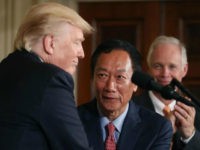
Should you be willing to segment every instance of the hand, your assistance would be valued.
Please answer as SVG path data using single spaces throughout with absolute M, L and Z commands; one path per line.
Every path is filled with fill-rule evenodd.
M 177 102 L 175 106 L 174 113 L 175 118 L 176 116 L 176 120 L 175 124 L 178 131 L 179 130 L 182 136 L 182 138 L 186 139 L 192 136 L 192 135 L 195 130 L 194 123 L 195 115 L 196 113 L 195 108 L 188 106 L 180 102 Z

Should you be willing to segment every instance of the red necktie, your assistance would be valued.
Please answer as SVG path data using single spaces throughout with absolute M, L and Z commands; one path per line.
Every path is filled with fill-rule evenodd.
M 114 137 L 115 126 L 111 123 L 109 123 L 106 127 L 107 131 L 107 135 L 105 143 L 105 150 L 116 150 L 116 145 Z

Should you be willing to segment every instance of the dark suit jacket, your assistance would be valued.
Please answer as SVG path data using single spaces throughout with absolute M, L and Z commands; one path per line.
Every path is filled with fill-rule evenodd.
M 73 90 L 74 86 L 73 80 L 70 74 L 55 66 L 41 62 L 39 58 L 35 54 L 27 52 L 25 49 L 21 51 L 16 51 L 5 59 L 0 64 L 0 150 L 74 150 L 88 150 L 89 146 L 86 135 L 78 114 L 74 100 Z
M 173 150 L 200 150 L 200 131 L 199 133 L 200 125 L 200 109 L 198 108 L 196 108 L 196 109 L 195 126 L 197 130 L 196 133 L 189 143 L 185 145 L 186 144 L 183 144 L 180 140 L 180 133 L 176 132 L 173 138 Z M 153 104 L 151 100 L 147 91 L 144 91 L 143 94 L 142 94 L 138 96 L 134 97 L 134 101 L 138 104 L 143 106 L 153 111 L 155 111 Z
M 117 150 L 169 150 L 169 146 L 172 135 L 172 127 L 169 121 L 159 115 L 141 107 L 130 101 L 129 109 L 126 117 L 125 118 L 121 133 L 117 145 Z M 78 108 L 80 116 L 84 125 L 86 133 L 87 133 L 89 141 L 95 150 L 104 150 L 104 145 L 101 130 L 99 113 L 98 115 L 96 100 L 92 100 L 92 101 L 88 103 L 83 105 Z

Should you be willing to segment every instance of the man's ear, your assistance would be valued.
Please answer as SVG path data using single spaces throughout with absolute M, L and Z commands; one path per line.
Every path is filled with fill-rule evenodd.
M 134 91 L 136 92 L 138 88 L 138 86 L 135 86 Z
M 133 91 L 136 92 L 138 88 L 138 86 L 137 85 L 133 83 Z
M 54 43 L 53 36 L 51 35 L 45 35 L 43 39 L 43 47 L 45 52 L 50 55 L 53 54 L 54 47 Z
M 188 71 L 188 64 L 186 64 L 183 68 L 183 77 L 185 77 Z

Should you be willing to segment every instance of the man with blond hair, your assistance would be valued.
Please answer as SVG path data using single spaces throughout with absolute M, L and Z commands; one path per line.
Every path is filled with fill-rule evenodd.
M 15 40 L 14 51 L 0 63 L 0 150 L 51 150 L 86 150 L 90 149 L 86 136 L 77 112 L 73 94 L 74 84 L 72 76 L 75 72 L 80 59 L 84 57 L 84 52 L 82 46 L 85 34 L 92 33 L 93 28 L 80 16 L 73 10 L 63 5 L 56 3 L 47 3 L 36 4 L 29 10 L 20 26 Z

